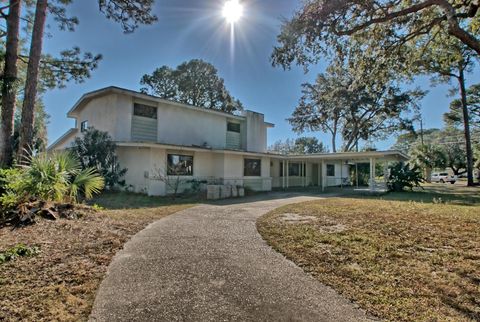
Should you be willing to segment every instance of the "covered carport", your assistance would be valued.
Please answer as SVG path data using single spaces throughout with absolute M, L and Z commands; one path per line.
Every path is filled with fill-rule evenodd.
M 369 170 L 368 187 L 362 190 L 368 190 L 373 192 L 386 190 L 386 182 L 388 178 L 388 172 L 389 164 L 393 162 L 403 162 L 409 159 L 407 155 L 399 151 L 366 151 L 364 152 L 348 152 L 321 154 L 299 155 L 285 155 L 274 158 L 279 164 L 278 177 L 273 170 L 272 178 L 276 188 L 288 189 L 294 187 L 306 187 L 315 186 L 321 188 L 322 191 L 329 187 L 353 187 L 360 190 L 358 174 L 358 164 L 369 164 Z M 350 178 L 350 168 L 355 167 L 354 179 L 355 185 Z M 383 168 L 383 172 L 378 176 L 377 164 L 382 164 Z

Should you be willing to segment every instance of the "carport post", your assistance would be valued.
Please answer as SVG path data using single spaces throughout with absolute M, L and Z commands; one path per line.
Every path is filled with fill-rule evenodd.
M 375 161 L 373 157 L 371 157 L 370 160 L 370 191 L 374 191 L 375 183 L 374 184 L 375 168 Z

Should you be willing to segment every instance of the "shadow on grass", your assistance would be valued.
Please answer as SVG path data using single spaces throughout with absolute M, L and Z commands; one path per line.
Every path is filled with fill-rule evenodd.
M 128 209 L 155 208 L 165 206 L 177 205 L 192 204 L 203 201 L 200 197 L 194 196 L 180 196 L 174 199 L 171 197 L 161 197 L 149 196 L 145 194 L 128 192 L 107 191 L 92 199 L 87 203 L 91 205 L 97 205 L 109 210 Z
M 426 184 L 421 188 L 416 188 L 412 191 L 398 192 L 394 192 L 379 194 L 372 194 L 368 192 L 358 191 L 351 189 L 343 189 L 334 188 L 326 190 L 331 193 L 335 193 L 341 197 L 352 198 L 373 199 L 399 201 L 411 201 L 427 203 L 445 203 L 457 205 L 477 206 L 480 205 L 480 187 L 468 187 L 463 184 L 457 184 L 453 185 L 447 184 Z
M 197 195 L 180 196 L 175 199 L 171 197 L 162 197 L 148 196 L 144 194 L 127 192 L 105 192 L 101 195 L 89 201 L 90 205 L 97 205 L 109 210 L 126 209 L 155 208 L 164 206 L 194 204 L 199 203 L 215 205 L 230 205 L 246 203 L 265 200 L 286 199 L 301 196 L 338 197 L 357 199 L 373 199 L 399 201 L 413 201 L 427 203 L 444 203 L 462 205 L 480 205 L 480 187 L 469 187 L 459 184 L 454 185 L 430 184 L 424 186 L 423 189 L 416 189 L 413 191 L 397 192 L 378 194 L 373 194 L 363 191 L 357 191 L 351 188 L 330 188 L 323 192 L 317 188 L 293 188 L 286 190 L 275 191 L 271 192 L 253 193 L 243 198 L 236 198 L 214 201 L 206 200 L 204 196 Z

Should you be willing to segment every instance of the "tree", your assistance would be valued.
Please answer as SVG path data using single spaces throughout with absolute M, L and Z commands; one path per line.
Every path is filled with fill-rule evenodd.
M 415 59 L 419 67 L 419 72 L 436 75 L 433 79 L 434 83 L 440 82 L 449 83 L 452 79 L 457 82 L 459 90 L 463 128 L 464 132 L 467 163 L 467 177 L 469 186 L 473 186 L 473 154 L 471 138 L 470 120 L 466 89 L 466 79 L 465 74 L 473 70 L 475 55 L 472 50 L 456 39 L 451 39 L 439 29 L 435 28 L 436 33 L 433 35 L 427 35 L 412 45 L 418 50 L 412 52 L 416 55 Z
M 35 18 L 29 57 L 20 57 L 28 60 L 29 66 L 25 83 L 25 90 L 24 107 L 22 111 L 24 120 L 20 121 L 22 125 L 19 151 L 21 156 L 25 148 L 32 145 L 34 121 L 34 107 L 38 92 L 38 79 L 40 70 L 42 66 L 41 46 L 44 32 L 46 15 L 50 13 L 59 25 L 60 29 L 73 31 L 78 19 L 74 17 L 67 17 L 65 6 L 71 3 L 71 0 L 36 0 Z M 99 9 L 108 18 L 120 23 L 125 33 L 133 32 L 141 24 L 151 24 L 158 18 L 151 14 L 153 0 L 98 0 Z M 92 65 L 96 66 L 99 56 L 87 55 L 83 58 L 91 58 L 90 61 L 80 61 L 74 59 L 80 57 L 75 49 L 71 51 L 64 51 L 61 57 L 67 60 L 47 58 L 44 62 L 50 69 L 50 76 L 58 76 L 57 80 L 61 84 L 70 79 L 78 80 L 84 77 L 81 73 L 89 70 Z M 13 6 L 8 5 L 0 8 L 2 14 L 0 18 L 8 17 Z M 12 131 L 2 137 L 2 144 L 8 144 L 11 139 Z M 12 119 L 2 118 L 3 123 L 13 123 L 13 113 L 10 112 Z M 6 49 L 7 53 L 14 50 L 11 43 Z M 28 0 L 27 5 L 34 4 Z M 8 8 L 9 14 L 4 13 Z M 73 76 L 67 76 L 70 72 Z M 10 0 L 11 4 L 16 2 Z M 14 106 L 13 103 L 7 106 Z M 16 48 L 18 49 L 18 42 Z
M 10 165 L 12 161 L 12 142 L 14 122 L 15 107 L 16 103 L 18 70 L 17 64 L 18 60 L 20 23 L 22 0 L 9 0 L 9 12 L 6 16 L 7 31 L 6 35 L 5 54 L 4 68 L 2 78 L 2 91 L 1 89 L 2 99 L 1 121 L 0 128 L 0 166 L 5 165 Z M 2 15 L 5 15 L 2 9 Z
M 474 129 L 480 129 L 480 84 L 476 84 L 469 87 L 466 91 L 466 98 L 467 106 L 469 110 L 470 124 Z M 463 125 L 463 115 L 462 104 L 460 99 L 456 99 L 451 102 L 449 112 L 444 114 L 444 120 L 447 126 L 457 127 Z
M 430 182 L 431 174 L 432 169 L 437 168 L 445 168 L 447 162 L 446 157 L 442 150 L 438 145 L 429 144 L 421 145 L 423 144 L 418 144 L 413 147 L 411 154 L 411 160 L 413 164 L 419 166 L 425 170 L 425 177 L 428 182 Z
M 140 84 L 146 87 L 141 88 L 142 92 L 157 96 L 162 98 L 209 109 L 219 110 L 230 113 L 243 110 L 243 107 L 240 101 L 233 98 L 225 87 L 224 80 L 219 77 L 217 69 L 211 64 L 199 59 L 195 59 L 188 62 L 184 62 L 175 69 L 165 66 L 158 68 L 151 74 L 144 75 L 141 79 Z
M 128 170 L 120 167 L 116 153 L 116 146 L 109 134 L 90 127 L 84 133 L 83 137 L 77 137 L 73 143 L 71 149 L 70 149 L 72 153 L 80 162 L 82 169 L 92 168 L 99 172 L 105 180 L 105 186 L 111 188 L 117 185 L 123 185 L 126 183 L 122 179 Z
M 18 151 L 18 160 L 21 162 L 26 161 L 23 159 L 31 153 L 31 147 L 33 144 L 34 120 L 34 108 L 37 97 L 38 76 L 41 56 L 42 52 L 43 38 L 46 20 L 47 9 L 48 5 L 48 0 L 37 0 L 32 37 L 30 48 L 30 52 L 27 70 L 27 76 L 25 85 L 23 106 L 22 110 L 20 136 Z
M 328 151 L 327 147 L 315 137 L 301 137 L 294 140 L 292 139 L 287 139 L 284 141 L 280 140 L 275 142 L 272 146 L 269 147 L 269 151 L 277 152 L 283 154 L 304 154 L 323 153 L 327 153 Z
M 451 37 L 457 39 L 480 55 L 480 42 L 477 35 L 479 21 L 477 13 L 479 6 L 478 1 L 462 0 L 453 2 L 446 0 L 426 0 L 418 1 L 396 0 L 368 1 L 342 0 L 313 0 L 306 1 L 292 19 L 284 23 L 281 33 L 278 37 L 280 45 L 274 48 L 273 63 L 287 67 L 294 61 L 303 65 L 315 63 L 331 49 L 338 50 L 340 41 L 360 40 L 372 40 L 377 41 L 386 49 L 397 49 L 407 42 L 412 41 L 427 34 L 432 34 L 435 28 L 440 29 Z
M 419 90 L 408 91 L 401 91 L 398 85 L 387 77 L 377 78 L 370 74 L 369 67 L 363 70 L 353 66 L 358 66 L 350 62 L 333 64 L 328 67 L 326 73 L 319 75 L 315 84 L 303 84 L 303 94 L 298 105 L 289 120 L 295 132 L 302 132 L 308 130 L 329 132 L 332 136 L 332 144 L 333 152 L 337 151 L 336 136 L 341 133 L 343 144 L 342 151 L 350 151 L 357 147 L 360 140 L 370 140 L 376 138 L 383 138 L 387 135 L 400 130 L 412 128 L 412 121 L 408 115 L 417 107 L 417 100 L 425 94 Z M 359 60 L 366 58 L 358 55 L 354 57 Z
M 306 154 L 323 153 L 327 153 L 328 149 L 324 146 L 322 142 L 319 142 L 318 138 L 312 137 L 300 137 L 295 140 L 295 153 L 298 154 Z

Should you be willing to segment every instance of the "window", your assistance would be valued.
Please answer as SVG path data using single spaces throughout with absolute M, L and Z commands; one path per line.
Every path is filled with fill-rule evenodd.
M 80 125 L 81 132 L 85 132 L 88 128 L 88 121 L 86 120 L 82 122 L 81 123 L 81 127 Z
M 136 116 L 139 116 L 148 118 L 157 119 L 157 108 L 155 107 L 141 104 L 135 103 L 134 106 L 134 113 L 132 113 Z
M 335 165 L 331 164 L 327 164 L 327 176 L 334 177 L 335 175 Z
M 244 176 L 261 176 L 261 159 L 245 159 L 244 162 Z
M 167 164 L 168 168 L 167 173 L 168 175 L 187 176 L 193 176 L 193 156 L 180 155 L 168 154 L 167 160 Z
M 240 133 L 240 125 L 241 124 L 237 123 L 228 122 L 227 125 L 227 131 L 232 132 Z
M 300 176 L 301 163 L 289 163 L 288 167 L 289 169 L 288 175 L 291 176 Z M 282 177 L 284 176 L 283 167 L 283 162 L 280 162 L 280 177 Z M 303 164 L 303 169 L 302 176 L 305 177 L 306 177 L 306 164 L 307 163 Z
M 289 163 L 288 172 L 289 170 L 289 176 L 300 176 L 300 163 Z

